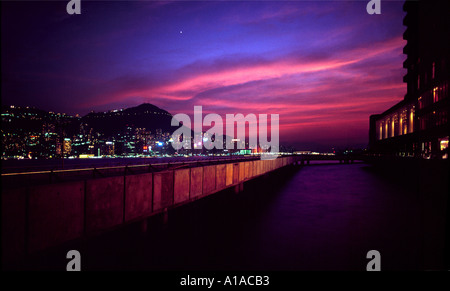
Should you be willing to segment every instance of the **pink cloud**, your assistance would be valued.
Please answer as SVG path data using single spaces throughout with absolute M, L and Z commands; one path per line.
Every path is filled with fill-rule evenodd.
M 230 113 L 251 113 L 280 114 L 280 131 L 287 134 L 297 127 L 301 132 L 308 128 L 322 127 L 323 130 L 310 133 L 317 136 L 323 136 L 329 134 L 328 128 L 351 128 L 356 121 L 360 125 L 357 129 L 362 135 L 368 126 L 368 115 L 372 112 L 382 111 L 402 98 L 405 92 L 405 87 L 400 78 L 386 76 L 387 71 L 395 69 L 398 64 L 392 65 L 385 60 L 398 58 L 404 43 L 400 36 L 386 41 L 377 43 L 368 48 L 360 47 L 337 53 L 332 57 L 314 59 L 287 57 L 276 59 L 272 61 L 255 61 L 220 65 L 220 66 L 197 70 L 181 70 L 182 74 L 175 79 L 161 84 L 151 83 L 148 87 L 144 85 L 130 89 L 119 90 L 105 98 L 100 99 L 99 105 L 132 99 L 138 96 L 142 99 L 163 107 L 170 104 L 173 113 L 192 113 L 194 105 L 203 105 L 205 114 L 211 111 L 221 114 Z

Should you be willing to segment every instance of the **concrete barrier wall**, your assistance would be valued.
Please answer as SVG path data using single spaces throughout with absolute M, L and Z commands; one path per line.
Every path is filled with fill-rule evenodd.
M 131 175 L 125 177 L 125 221 L 129 221 L 146 215 L 151 213 L 152 209 L 153 180 L 153 173 L 148 173 L 147 174 Z
M 203 191 L 203 167 L 198 167 L 196 168 L 191 168 L 191 177 L 190 194 L 190 198 L 194 198 L 202 195 Z
M 175 170 L 174 173 L 174 204 L 181 203 L 186 201 L 189 200 L 190 188 L 190 169 L 181 169 L 179 170 Z
M 238 164 L 239 166 L 239 182 L 240 182 L 244 181 L 245 177 L 245 162 L 242 162 Z
M 210 166 L 204 166 L 203 169 L 203 195 L 206 195 L 212 193 L 216 188 L 216 167 L 217 166 L 214 165 Z
M 216 165 L 216 190 L 221 190 L 225 188 L 226 186 L 226 165 L 224 164 L 218 164 L 220 165 Z
M 250 176 L 250 162 L 244 162 L 244 167 L 245 171 L 244 178 L 246 180 L 248 180 Z
M 154 173 L 154 180 L 153 211 L 157 211 L 168 207 L 172 205 L 174 200 L 174 171 L 166 171 L 162 172 Z
M 82 236 L 84 228 L 84 180 L 78 182 L 39 186 L 30 188 L 29 193 L 29 207 L 28 205 L 29 214 L 28 221 L 29 229 L 28 250 L 33 251 L 44 249 L 50 246 Z
M 230 164 L 226 164 L 226 186 L 232 185 L 233 183 L 233 164 L 229 163 Z
M 118 177 L 113 177 L 89 180 L 86 181 L 86 230 L 88 233 L 106 229 L 117 225 L 123 223 L 124 197 L 124 179 L 123 175 Z
M 254 161 L 250 161 L 249 164 L 249 177 L 247 178 L 252 179 L 254 176 L 254 165 L 255 165 Z
M 239 163 L 235 163 L 234 165 L 233 163 L 233 184 L 235 184 L 239 183 L 239 174 L 240 168 Z
M 2 249 L 4 258 L 17 256 L 26 253 L 27 249 L 31 252 L 49 247 L 81 236 L 110 228 L 126 222 L 148 216 L 153 212 L 206 195 L 213 193 L 292 163 L 295 159 L 291 157 L 285 157 L 274 160 L 260 160 L 214 165 L 185 169 L 174 170 L 161 172 L 93 179 L 84 181 L 45 185 L 2 191 L 2 225 Z
M 2 256 L 3 262 L 10 262 L 17 258 L 22 256 L 25 254 L 26 224 L 26 208 L 28 188 L 19 188 L 21 189 L 3 190 L 2 188 L 1 199 L 1 234 Z
M 254 174 L 258 175 L 261 175 L 261 161 L 259 160 L 255 161 L 254 160 L 255 166 L 255 171 L 256 173 Z

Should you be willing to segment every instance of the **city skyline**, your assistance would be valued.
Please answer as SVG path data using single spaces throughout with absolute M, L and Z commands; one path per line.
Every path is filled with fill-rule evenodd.
M 364 147 L 368 144 L 369 114 L 380 112 L 402 99 L 407 90 L 402 78 L 404 74 L 402 63 L 405 58 L 402 51 L 405 41 L 401 38 L 405 28 L 402 23 L 404 14 L 401 1 L 383 1 L 381 15 L 369 15 L 366 11 L 366 1 L 332 1 L 325 4 L 308 1 L 278 2 L 155 2 L 151 1 L 101 2 L 83 1 L 81 15 L 67 15 L 64 2 L 14 3 L 2 2 L 2 104 L 7 105 L 30 106 L 52 111 L 84 115 L 91 111 L 105 111 L 136 106 L 147 101 L 173 114 L 182 113 L 193 114 L 193 105 L 202 105 L 206 114 L 212 112 L 220 114 L 280 114 L 280 142 L 301 148 Z

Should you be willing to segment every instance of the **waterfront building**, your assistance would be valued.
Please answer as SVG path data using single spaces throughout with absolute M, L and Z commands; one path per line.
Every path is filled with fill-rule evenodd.
M 448 31 L 450 27 L 450 18 L 448 17 L 449 5 L 447 1 L 426 1 L 406 1 L 402 9 L 407 13 L 402 23 L 407 27 L 402 37 L 407 41 L 402 53 L 408 55 L 402 66 L 408 70 L 403 80 L 407 85 L 407 91 L 403 100 L 380 114 L 370 116 L 369 145 L 370 151 L 374 154 L 444 159 L 448 158 L 448 149 L 449 129 L 448 125 L 450 64 L 449 59 L 450 49 Z

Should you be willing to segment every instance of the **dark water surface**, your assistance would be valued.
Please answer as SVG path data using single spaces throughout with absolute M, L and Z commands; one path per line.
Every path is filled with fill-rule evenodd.
M 417 178 L 401 175 L 399 179 L 394 175 L 365 164 L 350 164 L 346 165 L 320 165 L 281 170 L 264 177 L 245 183 L 243 192 L 236 194 L 229 189 L 170 211 L 168 224 L 164 227 L 161 216 L 150 217 L 147 232 L 142 234 L 138 223 L 88 239 L 68 243 L 56 249 L 32 256 L 26 267 L 33 269 L 65 269 L 67 261 L 64 256 L 69 249 L 80 250 L 83 270 L 321 270 L 365 270 L 367 262 L 366 255 L 369 250 L 378 250 L 381 254 L 381 270 L 406 270 L 427 269 L 442 258 L 445 233 L 445 200 L 437 200 L 436 218 L 429 219 L 424 202 L 423 186 L 417 184 Z M 442 191 L 442 186 L 428 188 L 427 194 Z M 426 260 L 433 262 L 427 266 Z

